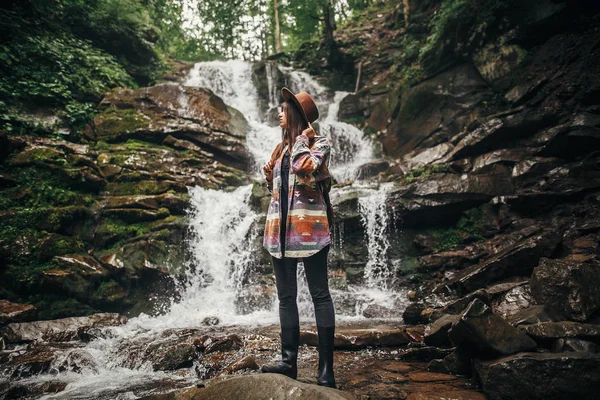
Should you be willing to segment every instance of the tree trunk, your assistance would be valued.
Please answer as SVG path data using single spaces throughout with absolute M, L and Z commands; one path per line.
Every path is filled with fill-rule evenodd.
M 408 27 L 409 23 L 410 7 L 409 0 L 403 0 L 404 8 L 404 15 L 405 27 Z
M 336 29 L 335 17 L 335 13 L 333 4 L 333 0 L 325 0 L 323 3 L 324 30 L 325 39 L 328 45 L 333 44 L 334 40 L 333 34 Z
M 275 27 L 275 41 L 276 53 L 281 53 L 282 50 L 281 45 L 281 36 L 279 19 L 278 6 L 278 1 L 274 0 L 274 5 Z

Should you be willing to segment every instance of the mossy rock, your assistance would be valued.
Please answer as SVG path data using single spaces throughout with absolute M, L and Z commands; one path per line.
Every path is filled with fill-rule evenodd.
M 38 308 L 38 319 L 43 320 L 50 320 L 68 317 L 79 316 L 84 316 L 96 313 L 101 311 L 87 304 L 81 303 L 77 299 L 70 297 L 66 297 L 55 294 L 37 294 L 29 298 L 30 302 Z
M 145 235 L 151 233 L 152 223 L 148 222 L 127 223 L 118 218 L 113 218 L 109 217 L 101 220 L 95 230 L 93 240 L 94 247 L 98 249 L 107 249 L 112 247 L 124 240 Z M 154 222 L 158 223 L 159 221 Z
M 152 120 L 151 116 L 135 108 L 127 108 L 123 109 L 114 107 L 110 107 L 100 115 L 96 117 L 94 123 L 95 127 L 86 129 L 84 133 L 85 137 L 91 140 L 101 140 L 110 142 L 120 138 L 125 133 L 130 133 L 149 128 Z
M 84 243 L 74 238 L 57 234 L 50 234 L 40 241 L 38 248 L 38 258 L 42 261 L 50 261 L 54 256 L 58 256 L 78 252 L 84 250 Z
M 113 280 L 101 283 L 99 287 L 94 292 L 91 297 L 91 303 L 104 310 L 111 309 L 121 309 L 131 301 L 127 298 L 128 294 L 118 282 Z
M 33 147 L 35 148 L 27 149 L 14 155 L 10 161 L 9 165 L 17 167 L 23 167 L 33 165 L 39 165 L 54 164 L 63 166 L 68 165 L 67 157 L 64 153 L 52 148 L 44 147 Z
M 134 223 L 154 221 L 168 217 L 170 214 L 168 208 L 160 208 L 156 210 L 152 210 L 137 208 L 117 208 L 113 209 L 107 209 L 103 210 L 103 215 L 107 217 L 117 218 L 125 222 Z

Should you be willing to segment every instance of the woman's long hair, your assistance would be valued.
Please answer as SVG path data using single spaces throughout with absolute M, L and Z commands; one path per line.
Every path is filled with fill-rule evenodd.
M 308 128 L 308 124 L 302 115 L 300 111 L 294 102 L 289 99 L 282 104 L 283 110 L 286 116 L 287 124 L 287 128 L 282 128 L 282 143 L 284 148 L 287 143 L 291 148 L 294 144 L 297 136 L 299 136 L 304 130 Z

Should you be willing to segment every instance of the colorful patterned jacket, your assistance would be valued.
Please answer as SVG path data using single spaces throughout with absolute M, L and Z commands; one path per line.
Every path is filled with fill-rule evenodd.
M 330 149 L 330 143 L 328 139 L 322 136 L 316 136 L 311 141 L 305 134 L 298 136 L 292 150 L 290 162 L 288 199 L 280 199 L 281 187 L 281 165 L 287 146 L 283 149 L 273 168 L 272 197 L 267 214 L 264 239 L 264 246 L 273 257 L 282 258 L 282 250 L 280 240 L 280 224 L 281 214 L 280 201 L 287 201 L 289 208 L 286 229 L 284 256 L 291 258 L 304 258 L 313 255 L 331 243 L 329 227 L 327 217 L 327 207 L 322 193 L 319 189 L 318 182 L 330 179 L 329 167 Z

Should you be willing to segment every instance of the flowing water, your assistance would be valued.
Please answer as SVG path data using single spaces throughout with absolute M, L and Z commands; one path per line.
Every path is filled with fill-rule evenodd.
M 155 317 L 142 314 L 121 327 L 111 328 L 107 338 L 92 341 L 82 349 L 66 351 L 60 362 L 78 352 L 78 357 L 90 358 L 87 367 L 76 373 L 68 370 L 51 377 L 45 375 L 29 379 L 40 381 L 60 379 L 69 383 L 65 391 L 45 398 L 110 398 L 117 388 L 127 388 L 130 394 L 138 387 L 156 381 L 171 381 L 171 387 L 189 385 L 196 377 L 192 370 L 178 374 L 154 371 L 144 359 L 130 352 L 129 348 L 159 341 L 161 332 L 175 328 L 198 328 L 206 317 L 218 317 L 220 326 L 278 324 L 276 295 L 267 291 L 251 278 L 257 274 L 255 256 L 260 250 L 256 244 L 262 242 L 257 236 L 256 222 L 259 217 L 249 206 L 252 184 L 229 192 L 190 187 L 191 203 L 189 215 L 192 232 L 188 245 L 193 256 L 188 269 L 186 283 L 180 287 L 180 298 L 165 314 Z M 305 90 L 313 96 L 321 113 L 318 131 L 332 141 L 331 170 L 336 180 L 356 179 L 360 166 L 373 159 L 373 146 L 356 127 L 336 120 L 340 103 L 347 93 L 329 91 L 306 73 L 268 63 L 267 69 L 268 110 L 260 110 L 257 90 L 253 82 L 251 64 L 239 61 L 197 63 L 183 85 L 209 88 L 229 105 L 241 111 L 249 122 L 247 145 L 254 159 L 253 173 L 259 180 L 261 167 L 269 158 L 272 150 L 280 140 L 282 130 L 265 122 L 277 106 L 279 88 L 275 87 L 278 74 L 283 74 L 286 85 L 294 92 Z M 368 258 L 365 271 L 365 284 L 332 290 L 338 320 L 361 320 L 363 311 L 372 304 L 392 308 L 406 295 L 390 290 L 395 270 L 388 258 L 390 215 L 385 201 L 390 186 L 357 181 L 351 185 L 332 191 L 332 199 L 351 191 L 359 192 L 359 209 L 365 229 L 365 239 L 368 244 Z M 300 262 L 299 269 L 299 309 L 303 323 L 314 323 L 313 311 Z M 343 227 L 337 226 L 333 249 L 344 247 Z M 248 303 L 239 300 L 247 297 L 262 300 Z M 132 395 L 120 394 L 118 398 L 136 398 Z

